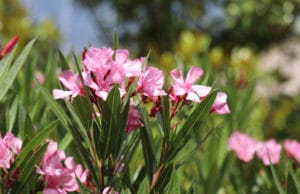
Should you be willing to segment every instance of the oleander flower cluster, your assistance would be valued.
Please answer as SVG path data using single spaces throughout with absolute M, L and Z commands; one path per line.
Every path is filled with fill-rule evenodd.
M 76 178 L 82 183 L 87 182 L 88 170 L 83 170 L 82 166 L 75 163 L 74 157 L 66 157 L 65 152 L 61 150 L 59 150 L 57 146 L 57 142 L 52 141 L 50 140 L 46 151 L 42 159 L 41 164 L 37 169 L 37 173 L 43 175 L 44 181 L 46 186 L 43 191 L 43 194 L 60 193 L 65 193 L 69 192 L 80 191 L 77 183 Z
M 78 164 L 76 164 L 73 157 L 66 157 L 65 153 L 57 148 L 57 143 L 51 140 L 48 141 L 48 146 L 40 163 L 36 170 L 37 174 L 42 175 L 42 185 L 41 190 L 44 194 L 48 194 L 57 193 L 62 194 L 70 192 L 79 191 L 79 188 L 77 183 L 76 178 L 82 183 L 86 183 L 88 174 L 89 174 L 88 170 L 84 170 L 82 166 Z M 5 136 L 0 138 L 0 171 L 2 168 L 2 177 L 4 184 L 4 189 L 8 191 L 11 186 L 13 186 L 19 175 L 20 174 L 19 169 L 10 169 L 15 161 L 16 157 L 20 154 L 22 146 L 22 140 L 14 136 L 11 132 L 7 132 Z
M 283 142 L 283 145 L 279 144 L 275 139 L 271 139 L 261 142 L 258 141 L 254 138 L 246 134 L 238 132 L 233 132 L 228 140 L 228 146 L 229 150 L 231 150 L 236 154 L 237 158 L 246 163 L 250 162 L 256 155 L 258 159 L 262 160 L 264 165 L 277 164 L 280 162 L 281 154 L 283 148 L 288 158 L 292 157 L 300 164 L 300 154 L 298 150 L 300 149 L 300 144 L 297 140 L 287 139 Z
M 22 140 L 18 138 L 15 137 L 11 132 L 7 132 L 3 138 L 2 138 L 0 134 L 0 168 L 9 169 L 14 161 L 15 161 L 16 156 L 19 154 L 22 146 Z
M 203 70 L 199 67 L 192 66 L 187 74 L 185 80 L 181 70 L 177 68 L 171 71 L 170 75 L 173 81 L 168 91 L 164 91 L 165 81 L 163 71 L 155 67 L 148 65 L 144 57 L 132 60 L 129 57 L 129 51 L 124 49 L 98 48 L 91 47 L 83 52 L 82 58 L 83 70 L 79 74 L 67 69 L 59 75 L 59 79 L 65 89 L 64 90 L 58 89 L 53 89 L 53 95 L 55 99 L 72 99 L 77 96 L 81 96 L 88 97 L 93 102 L 99 100 L 106 101 L 109 93 L 114 86 L 118 84 L 121 97 L 125 96 L 134 80 L 138 79 L 136 83 L 135 89 L 131 96 L 139 96 L 139 101 L 132 101 L 130 107 L 130 111 L 127 124 L 127 133 L 132 131 L 143 125 L 140 121 L 140 117 L 135 104 L 150 102 L 154 104 L 150 114 L 153 115 L 160 110 L 160 96 L 169 95 L 173 105 L 184 101 L 185 103 L 192 102 L 199 103 L 207 96 L 212 89 L 208 86 L 198 85 L 195 83 L 203 76 Z M 226 114 L 230 112 L 227 102 L 227 96 L 224 92 L 219 92 L 210 111 L 219 114 Z M 88 88 L 89 94 L 86 94 L 84 87 Z M 82 76 L 83 81 L 80 80 Z

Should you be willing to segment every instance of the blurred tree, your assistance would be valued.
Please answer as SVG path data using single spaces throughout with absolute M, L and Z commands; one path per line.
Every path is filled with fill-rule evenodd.
M 284 38 L 291 32 L 291 28 L 296 16 L 299 12 L 299 0 L 262 0 L 258 1 L 252 0 L 215 0 L 211 1 L 207 0 L 200 1 L 194 0 L 173 0 L 157 0 L 153 1 L 141 0 L 114 0 L 110 1 L 100 0 L 74 0 L 78 3 L 92 12 L 93 18 L 103 31 L 111 36 L 111 31 L 116 30 L 124 43 L 129 45 L 137 42 L 137 47 L 142 53 L 150 49 L 159 52 L 174 49 L 174 40 L 177 40 L 180 32 L 186 29 L 197 31 L 207 32 L 213 36 L 212 45 L 222 45 L 231 50 L 235 46 L 254 46 L 259 49 L 266 46 L 270 43 Z M 107 20 L 108 15 L 102 15 L 99 18 L 99 7 L 107 5 L 114 13 L 116 16 L 114 24 L 111 19 Z
M 21 44 L 20 49 L 30 40 L 34 37 L 37 37 L 39 41 L 38 43 L 39 45 L 40 51 L 49 51 L 49 44 L 54 47 L 57 47 L 60 39 L 60 34 L 57 28 L 53 22 L 49 19 L 44 19 L 41 23 L 37 24 L 32 21 L 28 12 L 19 0 L 2 0 L 0 3 L 0 42 L 6 42 L 10 39 L 15 35 L 19 35 L 20 39 L 19 44 Z

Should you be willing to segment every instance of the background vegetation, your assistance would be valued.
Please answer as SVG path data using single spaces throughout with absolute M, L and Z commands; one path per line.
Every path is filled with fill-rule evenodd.
M 195 193 L 265 193 L 278 192 L 278 186 L 274 182 L 274 175 L 271 170 L 256 159 L 248 164 L 243 163 L 227 150 L 227 140 L 232 131 L 240 131 L 249 134 L 259 140 L 274 138 L 280 143 L 287 138 L 300 139 L 300 83 L 300 79 L 292 72 L 299 72 L 300 66 L 299 18 L 299 2 L 295 0 L 263 0 L 259 1 L 247 0 L 232 0 L 196 1 L 192 0 L 176 1 L 167 0 L 155 1 L 147 1 L 139 0 L 129 1 L 73 0 L 83 9 L 87 9 L 93 14 L 92 18 L 99 27 L 99 34 L 112 41 L 112 32 L 117 30 L 122 48 L 127 48 L 138 56 L 147 54 L 151 49 L 150 63 L 163 69 L 166 75 L 172 69 L 178 66 L 186 70 L 192 65 L 200 66 L 205 70 L 205 78 L 200 82 L 217 87 L 227 92 L 231 115 L 209 117 L 202 130 L 195 134 L 185 149 L 194 151 L 182 153 L 178 170 L 178 178 L 181 182 L 180 191 Z M 0 129 L 3 135 L 5 130 L 12 130 L 22 138 L 25 128 L 39 129 L 57 118 L 43 98 L 41 91 L 36 88 L 35 79 L 42 75 L 46 78 L 41 84 L 49 91 L 58 86 L 57 73 L 60 62 L 57 50 L 61 39 L 58 30 L 52 22 L 47 20 L 38 25 L 30 22 L 28 13 L 18 0 L 5 0 L 0 2 L 0 39 L 3 46 L 14 34 L 19 34 L 20 40 L 18 48 L 23 48 L 26 42 L 37 36 L 37 41 L 12 86 L 0 103 Z M 280 164 L 273 166 L 284 190 L 287 184 L 289 171 L 296 181 L 299 177 L 299 164 L 295 161 L 282 158 Z M 99 6 L 108 3 L 117 14 L 117 25 L 113 26 L 97 16 Z M 66 131 L 60 122 L 55 131 L 50 136 L 58 141 L 63 139 Z M 143 162 L 136 153 L 129 169 L 134 173 Z M 61 142 L 60 147 L 71 154 L 74 147 L 70 139 L 68 143 Z M 215 130 L 203 144 L 202 139 L 211 129 Z M 66 58 L 69 64 L 74 64 L 70 53 Z M 29 133 L 36 133 L 33 129 Z

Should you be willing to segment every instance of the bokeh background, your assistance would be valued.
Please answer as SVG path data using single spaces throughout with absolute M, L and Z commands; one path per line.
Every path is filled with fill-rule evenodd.
M 145 55 L 151 50 L 151 61 L 167 71 L 180 64 L 193 65 L 199 64 L 205 55 L 211 67 L 217 72 L 229 68 L 233 69 L 239 77 L 242 87 L 247 87 L 247 82 L 256 79 L 255 97 L 260 99 L 256 107 L 262 106 L 253 122 L 253 128 L 264 131 L 265 136 L 283 138 L 291 135 L 298 137 L 300 122 L 299 118 L 300 110 L 298 97 L 300 93 L 300 56 L 300 14 L 299 0 L 263 0 L 259 1 L 249 0 L 206 0 L 202 1 L 192 0 L 177 1 L 165 0 L 154 1 L 138 0 L 129 1 L 123 0 L 106 1 L 102 0 L 54 0 L 50 1 L 18 0 L 2 0 L 0 4 L 0 38 L 3 43 L 17 33 L 20 37 L 21 43 L 25 42 L 35 36 L 40 39 L 41 48 L 45 47 L 60 48 L 65 54 L 72 50 L 79 54 L 84 47 L 91 45 L 100 47 L 111 45 L 114 31 L 118 34 L 121 47 L 127 48 L 136 55 Z

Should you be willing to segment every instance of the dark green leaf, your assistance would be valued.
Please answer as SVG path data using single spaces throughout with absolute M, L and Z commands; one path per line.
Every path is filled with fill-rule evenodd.
M 209 94 L 202 102 L 195 107 L 195 108 L 187 118 L 184 123 L 181 127 L 178 133 L 179 134 L 174 134 L 176 135 L 171 145 L 168 149 L 166 159 L 167 157 L 167 162 L 174 158 L 190 139 L 193 132 L 194 131 L 199 129 L 202 123 L 206 118 L 210 111 L 211 107 L 213 104 L 217 94 L 217 90 L 215 90 Z
M 285 193 L 282 187 L 278 178 L 278 176 L 276 172 L 272 163 L 271 164 L 270 166 L 273 179 L 277 188 L 277 191 L 281 194 L 285 194 Z
M 107 101 L 103 103 L 102 110 L 103 111 L 102 118 L 103 135 L 101 135 L 101 142 L 105 143 L 104 144 L 104 159 L 106 159 L 111 152 L 115 158 L 119 150 L 117 146 L 124 131 L 121 131 L 120 125 L 121 125 L 120 121 L 121 103 L 119 88 L 116 84 L 111 90 L 108 95 L 107 97 Z
M 287 190 L 286 194 L 294 194 L 298 193 L 295 183 L 294 179 L 293 178 L 290 173 L 288 173 L 287 180 Z
M 149 130 L 150 125 L 148 120 L 148 116 L 145 109 L 144 108 L 140 108 L 140 111 L 144 126 L 140 128 L 140 136 L 142 144 L 143 153 L 148 176 L 149 180 L 151 180 L 154 172 L 154 169 L 156 165 L 156 161 L 154 151 L 152 144 L 153 141 L 151 141 L 152 139 L 150 135 L 149 134 L 150 128 Z
M 60 64 L 62 71 L 68 70 L 69 68 L 69 66 L 64 56 L 60 50 L 58 50 L 58 52 Z

